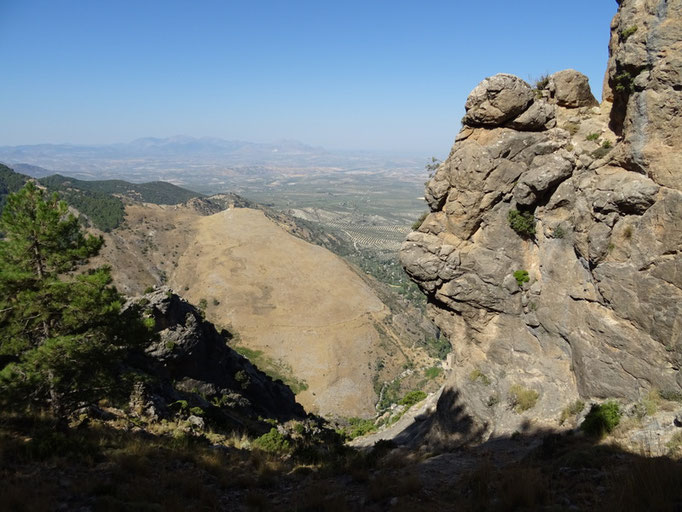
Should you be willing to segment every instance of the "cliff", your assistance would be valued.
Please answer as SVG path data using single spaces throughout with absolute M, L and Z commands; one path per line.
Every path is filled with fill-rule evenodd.
M 451 372 L 427 435 L 461 441 L 526 430 L 529 425 L 558 426 L 561 415 L 572 403 L 613 398 L 634 402 L 654 388 L 670 395 L 682 391 L 682 206 L 681 111 L 682 1 L 645 1 L 623 0 L 611 26 L 610 56 L 605 82 L 604 101 L 600 106 L 592 95 L 586 77 L 571 69 L 557 73 L 535 90 L 515 76 L 502 74 L 485 79 L 468 97 L 463 126 L 448 157 L 427 184 L 425 195 L 432 212 L 403 244 L 400 255 L 403 266 L 428 297 L 428 314 L 452 343 Z

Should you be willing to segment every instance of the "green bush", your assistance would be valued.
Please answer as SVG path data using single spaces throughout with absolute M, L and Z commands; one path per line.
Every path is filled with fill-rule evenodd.
M 518 270 L 513 273 L 513 275 L 519 287 L 522 287 L 524 283 L 529 282 L 530 280 L 529 274 L 527 270 Z
M 616 75 L 614 79 L 615 83 L 615 91 L 623 93 L 631 94 L 634 90 L 634 77 L 628 72 L 626 71 L 617 75 Z
M 253 445 L 256 448 L 266 452 L 275 453 L 288 453 L 291 449 L 291 445 L 288 439 L 275 428 L 273 427 L 270 431 L 254 440 Z
M 515 412 L 520 413 L 530 409 L 535 406 L 539 397 L 539 393 L 534 390 L 525 388 L 515 383 L 510 389 L 509 402 Z
M 419 390 L 415 390 L 407 393 L 399 402 L 400 405 L 405 405 L 407 409 L 408 409 L 417 403 L 425 399 L 428 395 L 424 392 Z
M 591 141 L 597 141 L 600 137 L 600 133 L 598 132 L 596 132 L 594 133 L 589 134 L 586 136 L 586 140 Z
M 534 215 L 530 212 L 522 212 L 515 210 L 510 210 L 508 214 L 508 221 L 511 228 L 517 233 L 522 236 L 531 237 L 535 235 L 535 220 Z
M 630 26 L 622 31 L 620 34 L 621 40 L 624 42 L 631 36 L 637 32 L 638 28 L 637 26 Z
M 590 411 L 585 418 L 580 428 L 587 434 L 596 437 L 602 437 L 611 432 L 620 422 L 621 415 L 619 403 L 613 401 L 609 401 L 603 404 L 597 404 L 593 405 Z

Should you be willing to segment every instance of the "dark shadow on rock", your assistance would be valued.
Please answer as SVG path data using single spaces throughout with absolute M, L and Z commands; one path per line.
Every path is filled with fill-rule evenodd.
M 423 443 L 442 449 L 451 449 L 467 444 L 479 442 L 486 433 L 487 425 L 477 425 L 473 417 L 466 412 L 465 406 L 461 399 L 459 391 L 452 388 L 446 388 L 441 394 L 435 411 L 415 418 L 415 422 L 395 437 L 394 441 L 400 445 L 415 447 Z

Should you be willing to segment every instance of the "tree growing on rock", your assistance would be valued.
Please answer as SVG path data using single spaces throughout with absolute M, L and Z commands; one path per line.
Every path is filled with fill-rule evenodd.
M 24 409 L 48 407 L 61 425 L 76 408 L 106 396 L 117 386 L 116 374 L 125 353 L 144 339 L 146 331 L 138 313 L 131 311 L 125 319 L 121 313 L 121 297 L 111 283 L 110 268 L 103 267 L 83 272 L 76 271 L 99 251 L 103 243 L 101 238 L 84 234 L 76 218 L 56 195 L 49 196 L 30 181 L 17 193 L 10 195 L 0 218 L 0 231 L 4 237 L 0 242 L 0 403 L 5 407 L 12 406 Z

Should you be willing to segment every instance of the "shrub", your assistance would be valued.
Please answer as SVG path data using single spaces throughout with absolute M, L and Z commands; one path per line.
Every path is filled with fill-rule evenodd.
M 374 421 L 370 419 L 363 419 L 355 417 L 349 419 L 349 428 L 343 430 L 343 434 L 345 434 L 347 438 L 353 439 L 357 437 L 363 436 L 372 432 L 376 431 L 376 426 Z
M 155 289 L 154 286 L 149 286 L 144 290 L 144 294 L 146 294 L 154 292 Z
M 589 134 L 586 136 L 586 140 L 591 141 L 597 141 L 600 137 L 600 133 L 596 132 L 594 133 Z
M 549 75 L 545 73 L 545 74 L 542 75 L 537 79 L 535 81 L 534 87 L 536 91 L 539 91 L 544 89 L 548 86 L 549 82 Z
M 477 368 L 473 370 L 472 370 L 469 375 L 469 380 L 472 382 L 476 382 L 478 379 L 483 385 L 487 386 L 491 383 L 490 379 Z
M 626 71 L 617 75 L 616 75 L 614 79 L 615 83 L 615 91 L 620 93 L 624 93 L 631 94 L 634 90 L 634 77 L 628 72 Z
M 411 227 L 413 231 L 414 231 L 418 230 L 430 212 L 426 212 L 422 213 L 418 219 L 413 223 Z
M 199 309 L 204 310 L 207 308 L 208 304 L 207 300 L 204 298 L 202 298 L 199 302 L 198 307 L 199 305 Z
M 607 140 L 604 140 L 602 143 L 601 147 L 605 149 L 610 149 L 612 148 L 612 144 L 611 141 Z
M 563 425 L 566 420 L 579 414 L 584 410 L 585 404 L 582 400 L 577 400 L 569 405 L 563 409 L 559 420 L 559 424 Z
M 610 151 L 610 147 L 606 147 L 602 146 L 591 153 L 591 156 L 596 160 L 598 160 L 604 158 Z
M 529 282 L 530 280 L 529 274 L 527 270 L 518 270 L 513 273 L 513 275 L 519 287 L 522 287 L 524 283 Z
M 602 437 L 611 432 L 620 422 L 621 415 L 619 403 L 613 401 L 609 401 L 603 404 L 594 404 L 580 427 L 586 434 L 597 437 Z
M 566 122 L 563 127 L 565 130 L 569 132 L 569 134 L 573 136 L 576 135 L 579 130 L 580 126 L 578 123 L 572 122 Z
M 286 453 L 291 450 L 291 446 L 289 440 L 275 428 L 273 426 L 269 432 L 259 437 L 253 442 L 253 446 L 263 451 L 273 453 Z
M 552 234 L 552 238 L 559 239 L 563 239 L 566 235 L 566 231 L 560 226 L 557 226 L 553 229 Z
M 521 236 L 531 237 L 535 235 L 535 219 L 532 213 L 527 211 L 521 212 L 517 210 L 510 210 L 508 214 L 508 221 L 511 228 Z
M 637 32 L 638 28 L 637 26 L 631 26 L 621 31 L 620 36 L 621 40 L 624 42 L 631 36 L 635 34 Z
M 415 390 L 407 393 L 399 402 L 400 405 L 405 405 L 407 410 L 408 409 L 417 403 L 425 399 L 427 395 L 425 392 L 419 390 Z
M 525 388 L 520 385 L 516 384 L 510 388 L 509 403 L 516 413 L 520 413 L 530 409 L 535 406 L 539 397 L 539 393 L 534 390 Z

